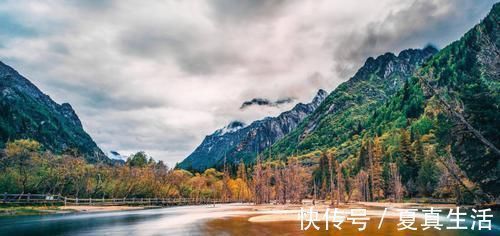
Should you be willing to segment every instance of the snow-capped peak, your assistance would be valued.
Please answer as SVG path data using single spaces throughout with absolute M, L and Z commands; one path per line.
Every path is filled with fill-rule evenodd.
M 243 122 L 239 121 L 232 121 L 226 126 L 216 131 L 215 134 L 221 136 L 227 133 L 230 133 L 238 131 L 240 129 L 245 127 L 245 125 Z

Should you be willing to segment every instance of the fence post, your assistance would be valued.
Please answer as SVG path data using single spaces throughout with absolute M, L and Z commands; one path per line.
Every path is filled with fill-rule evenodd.
M 6 203 L 7 199 L 7 192 L 4 192 L 3 197 L 3 203 Z
M 64 197 L 64 204 L 66 207 L 67 203 L 67 199 L 68 198 Z
M 92 198 L 90 196 L 89 201 L 89 205 L 92 205 Z
M 75 202 L 77 206 L 79 202 L 78 200 L 78 197 L 76 197 Z
M 28 193 L 27 196 L 27 202 L 30 202 L 30 199 L 31 193 Z

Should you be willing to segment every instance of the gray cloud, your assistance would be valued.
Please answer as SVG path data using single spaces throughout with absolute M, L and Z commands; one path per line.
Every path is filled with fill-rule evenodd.
M 212 0 L 212 8 L 216 19 L 232 23 L 238 23 L 257 20 L 262 19 L 269 19 L 269 17 L 275 16 L 288 5 L 290 5 L 292 1 L 280 0 L 242 0 L 238 1 L 228 0 Z
M 383 19 L 370 22 L 364 27 L 360 27 L 337 42 L 334 52 L 335 70 L 340 76 L 345 77 L 353 75 L 364 59 L 370 56 L 376 56 L 388 51 L 397 52 L 407 48 L 422 48 L 429 43 L 435 44 L 439 47 L 443 47 L 451 41 L 457 39 L 468 29 L 478 22 L 478 20 L 485 16 L 495 1 L 491 0 L 481 1 L 453 0 L 435 0 L 431 1 L 414 1 L 408 6 L 398 10 L 392 11 Z
M 217 37 L 214 32 L 203 28 L 199 25 L 188 23 L 185 24 L 173 22 L 168 22 L 164 24 L 157 24 L 151 25 L 148 21 L 147 23 L 136 25 L 128 28 L 121 32 L 118 38 L 120 49 L 125 53 L 144 59 L 166 61 L 173 60 L 184 72 L 192 74 L 212 74 L 225 69 L 230 66 L 234 66 L 243 63 L 240 51 L 231 49 L 229 45 L 224 45 L 219 41 L 210 41 L 213 37 Z
M 285 98 L 279 99 L 275 101 L 270 101 L 269 99 L 261 98 L 254 98 L 250 100 L 243 102 L 241 106 L 240 107 L 241 110 L 251 106 L 269 106 L 274 107 L 279 106 L 285 104 L 291 103 L 296 99 L 290 98 Z
M 309 102 L 319 88 L 331 91 L 357 69 L 366 58 L 388 51 L 397 51 L 410 47 L 421 47 L 430 42 L 442 47 L 462 34 L 485 15 L 494 1 L 436 0 L 405 2 L 396 0 L 366 1 L 361 2 L 320 0 L 286 1 L 282 0 L 261 1 L 199 0 L 141 2 L 128 0 L 86 1 L 59 0 L 45 1 L 0 0 L 0 59 L 15 68 L 58 102 L 69 102 L 80 117 L 85 128 L 105 152 L 113 150 L 125 155 L 141 150 L 172 165 L 187 156 L 202 140 L 204 136 L 234 120 L 239 120 L 246 123 L 268 116 L 274 116 L 292 107 L 294 102 L 278 101 L 283 98 L 292 97 L 298 102 Z M 258 97 L 267 99 L 269 104 L 281 103 L 281 105 L 265 106 L 250 105 L 241 111 L 241 101 Z

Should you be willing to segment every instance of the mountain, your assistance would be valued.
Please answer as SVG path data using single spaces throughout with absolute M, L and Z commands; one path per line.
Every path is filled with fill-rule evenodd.
M 45 149 L 53 151 L 55 153 L 61 153 L 67 151 L 76 151 L 84 156 L 89 162 L 109 162 L 109 160 L 88 134 L 84 130 L 80 120 L 70 104 L 64 103 L 60 105 L 55 102 L 48 96 L 41 92 L 38 88 L 12 68 L 1 62 L 0 63 L 0 146 L 3 146 L 9 140 L 28 138 L 33 139 L 41 143 Z
M 253 160 L 257 154 L 273 144 L 277 141 L 296 128 L 298 123 L 314 111 L 322 102 L 328 94 L 323 90 L 319 90 L 313 100 L 307 104 L 299 103 L 292 109 L 283 113 L 276 117 L 268 117 L 254 122 L 247 126 L 240 121 L 234 121 L 225 127 L 216 131 L 210 135 L 205 137 L 204 141 L 185 159 L 177 166 L 184 169 L 202 171 L 208 168 L 223 165 L 224 159 L 229 163 L 237 163 L 241 159 L 247 162 Z
M 392 53 L 387 53 L 374 58 L 370 57 L 352 78 L 338 86 L 312 114 L 300 124 L 298 128 L 272 146 L 273 156 L 278 157 L 288 156 L 295 153 L 305 153 L 341 145 L 355 135 L 359 135 L 365 126 L 370 113 L 375 107 L 379 106 L 402 88 L 405 83 L 422 63 L 438 51 L 433 46 L 428 46 L 423 49 L 408 49 L 400 52 L 397 56 Z M 351 149 L 342 154 L 346 157 L 355 150 Z M 350 146 L 354 148 L 360 145 L 358 140 L 355 145 Z
M 493 6 L 488 16 L 459 39 L 438 52 L 433 47 L 420 50 L 405 50 L 398 55 L 386 54 L 373 59 L 369 58 L 355 76 L 332 92 L 319 107 L 294 130 L 271 147 L 272 159 L 297 155 L 302 159 L 324 157 L 323 153 L 329 153 L 342 163 L 344 173 L 355 179 L 370 172 L 369 183 L 380 186 L 380 192 L 372 192 L 372 199 L 383 193 L 386 198 L 395 195 L 391 186 L 391 176 L 400 173 L 405 196 L 442 197 L 455 196 L 458 202 L 491 202 L 500 199 L 500 149 L 500 33 L 499 29 L 500 15 L 500 2 Z M 323 179 L 319 170 L 317 179 Z

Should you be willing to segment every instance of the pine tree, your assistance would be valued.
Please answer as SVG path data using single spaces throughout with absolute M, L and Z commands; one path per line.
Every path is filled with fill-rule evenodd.
M 402 180 L 405 183 L 407 183 L 414 179 L 418 175 L 418 171 L 411 147 L 410 134 L 407 130 L 401 128 L 400 137 L 399 153 L 400 155 L 400 166 L 399 164 Z
M 371 172 L 372 172 L 371 176 L 372 178 L 371 182 L 372 184 L 371 188 L 372 192 L 372 199 L 374 200 L 381 199 L 384 195 L 383 191 L 382 164 L 382 157 L 383 153 L 380 138 L 375 136 L 372 149 L 372 168 Z
M 422 142 L 420 137 L 416 135 L 414 145 L 413 143 L 414 154 L 417 166 L 417 169 L 420 169 L 424 160 L 424 151 Z

